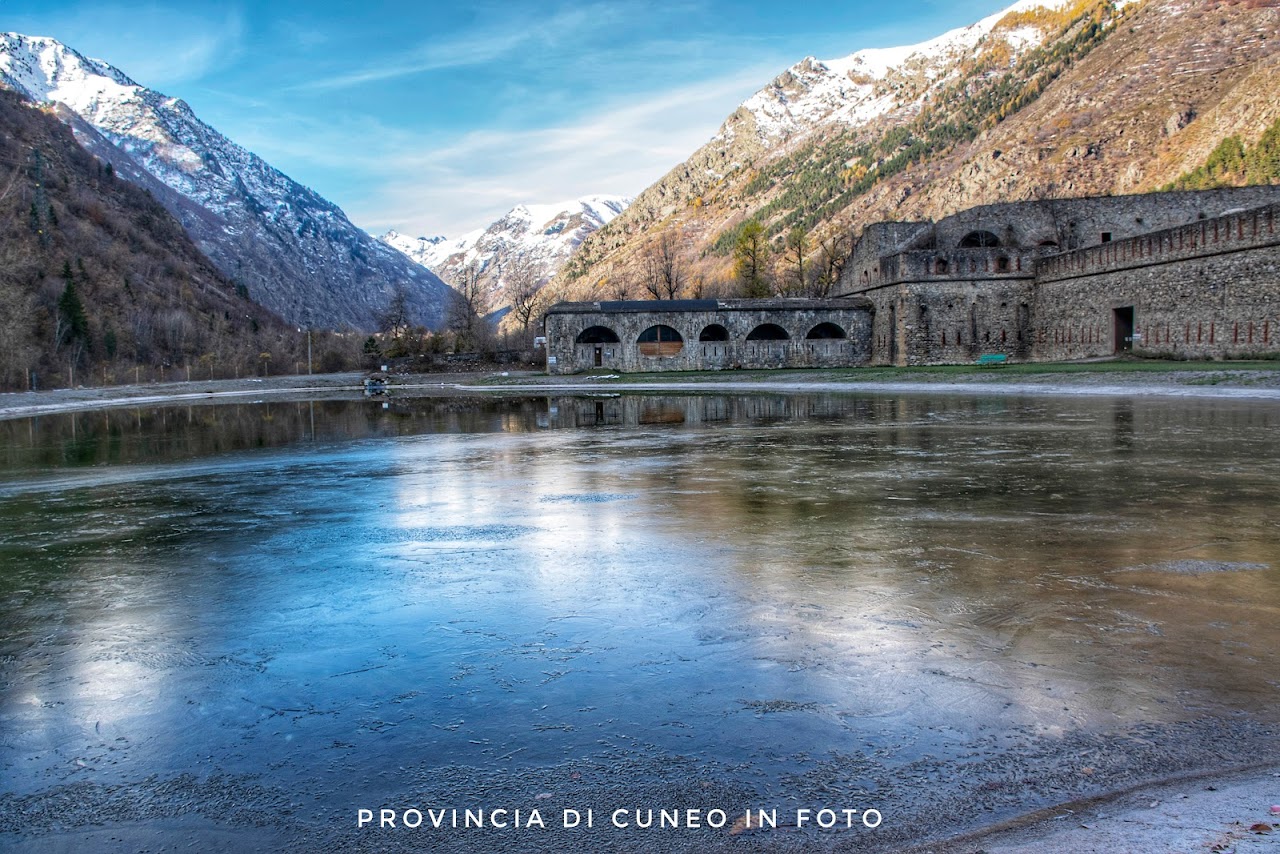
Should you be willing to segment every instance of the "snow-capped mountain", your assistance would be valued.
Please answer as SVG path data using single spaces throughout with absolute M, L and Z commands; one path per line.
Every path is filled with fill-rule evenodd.
M 996 36 L 1008 46 L 1010 63 L 1028 48 L 1040 45 L 1045 36 L 1045 29 L 1030 22 L 1037 15 L 1067 7 L 1073 0 L 1020 0 L 1009 7 L 974 23 L 916 45 L 861 50 L 841 58 L 823 61 L 806 56 L 742 104 L 735 121 L 727 122 L 713 140 L 732 139 L 747 115 L 760 144 L 771 145 L 785 137 L 825 125 L 860 126 L 921 101 L 929 89 L 957 75 L 963 62 Z M 1129 0 L 1119 0 L 1117 7 L 1125 6 Z
M 555 284 L 558 296 L 588 299 L 600 283 L 638 276 L 648 248 L 662 231 L 677 231 L 706 282 L 730 277 L 726 242 L 746 218 L 761 218 L 774 237 L 797 224 L 826 236 L 844 233 L 871 213 L 867 201 L 876 202 L 876 216 L 895 218 L 904 199 L 921 200 L 927 178 L 891 183 L 927 160 L 961 152 L 978 135 L 1035 102 L 1048 87 L 1113 32 L 1126 7 L 1146 8 L 1132 0 L 1018 0 L 1001 11 L 916 45 L 862 50 L 824 62 L 810 56 L 788 68 L 733 111 L 710 140 L 639 195 L 605 232 L 588 236 Z M 1003 167 L 1029 147 L 1009 143 L 993 155 Z M 967 184 L 960 193 L 949 192 L 943 202 L 980 204 Z M 1177 5 L 1181 0 L 1158 0 L 1157 5 Z
M 378 238 L 435 273 L 447 282 L 454 282 L 461 271 L 468 266 L 476 267 L 489 288 L 491 308 L 496 310 L 508 304 L 506 296 L 506 276 L 515 266 L 527 265 L 541 282 L 551 278 L 586 237 L 609 222 L 626 208 L 631 200 L 625 197 L 598 195 L 554 204 L 538 205 L 519 205 L 490 225 L 453 239 L 438 236 L 411 238 L 392 231 Z
M 150 189 L 182 223 L 197 244 L 226 275 L 247 287 L 252 298 L 294 323 L 371 329 L 397 287 L 404 286 L 418 321 L 438 326 L 448 289 L 437 277 L 354 226 L 337 206 L 293 180 L 197 118 L 185 102 L 145 88 L 105 62 L 85 57 L 53 38 L 0 34 L 0 83 L 35 101 L 52 103 L 58 115 L 71 125 L 82 145 L 112 165 L 117 173 Z

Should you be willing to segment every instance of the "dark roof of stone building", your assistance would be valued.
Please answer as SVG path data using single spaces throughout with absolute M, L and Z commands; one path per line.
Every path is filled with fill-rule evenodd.
M 789 311 L 820 310 L 844 310 L 865 308 L 861 301 L 846 299 L 773 298 L 769 299 L 718 299 L 644 300 L 583 302 L 560 302 L 548 308 L 547 313 L 565 314 L 606 312 L 619 313 L 686 312 L 701 311 Z

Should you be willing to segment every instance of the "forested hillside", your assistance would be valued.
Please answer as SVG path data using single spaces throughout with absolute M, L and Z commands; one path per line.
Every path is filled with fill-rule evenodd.
M 1255 144 L 1248 147 L 1239 135 L 1232 135 L 1223 140 L 1199 167 L 1184 174 L 1163 188 L 1167 190 L 1199 190 L 1226 187 L 1280 183 L 1280 118 L 1261 135 Z
M 10 92 L 0 90 L 0 388 L 19 389 L 40 387 L 245 375 L 296 370 L 306 355 L 306 336 L 251 300 L 249 293 L 221 275 L 192 243 L 181 226 L 149 193 L 122 179 L 81 147 L 65 124 Z M 346 340 L 330 336 L 316 340 L 316 362 L 326 353 L 330 368 L 345 365 Z

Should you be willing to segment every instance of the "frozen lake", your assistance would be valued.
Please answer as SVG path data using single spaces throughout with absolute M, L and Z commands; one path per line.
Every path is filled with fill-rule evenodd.
M 775 394 L 746 396 L 623 396 L 303 402 L 95 412 L 0 424 L 0 846 L 24 850 L 184 849 L 192 840 L 235 850 L 318 849 L 555 850 L 587 840 L 597 849 L 745 850 L 728 828 L 667 831 L 556 829 L 563 809 L 684 808 L 879 809 L 880 829 L 749 831 L 751 848 L 893 850 L 902 840 L 959 831 L 1053 803 L 1186 771 L 1233 767 L 1276 757 L 1280 695 L 1280 407 L 1266 402 Z M 540 808 L 550 829 L 374 830 L 356 827 L 358 808 Z

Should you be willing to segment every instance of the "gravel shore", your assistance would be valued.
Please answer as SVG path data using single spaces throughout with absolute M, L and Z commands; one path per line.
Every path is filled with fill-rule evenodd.
M 392 395 L 431 396 L 489 393 L 532 393 L 612 390 L 619 392 L 839 392 L 1127 396 L 1157 396 L 1280 400 L 1280 369 L 1239 368 L 1224 364 L 1221 369 L 1128 370 L 1083 368 L 1072 372 L 1023 370 L 968 371 L 920 369 L 784 370 L 648 375 L 590 374 L 564 377 L 527 372 L 408 374 L 391 377 Z M 257 398 L 305 399 L 362 395 L 365 372 L 345 373 L 64 389 L 0 394 L 0 420 L 108 407 L 252 401 Z

